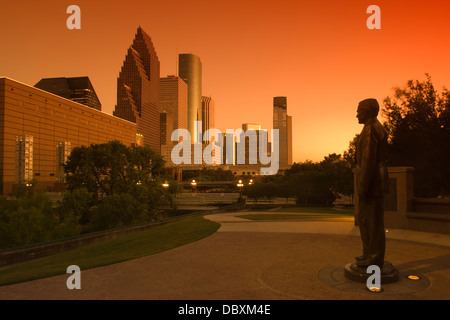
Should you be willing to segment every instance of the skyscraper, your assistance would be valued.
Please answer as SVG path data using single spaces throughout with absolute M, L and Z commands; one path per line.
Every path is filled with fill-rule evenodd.
M 101 104 L 91 83 L 91 82 L 87 76 L 83 77 L 73 77 L 67 78 L 63 77 L 53 78 L 45 78 L 36 83 L 34 87 L 38 88 L 45 91 L 52 93 L 59 96 L 82 104 L 95 109 L 101 111 Z
M 161 120 L 166 122 L 161 123 L 161 132 L 166 132 L 166 137 L 161 137 L 161 144 L 171 144 L 171 135 L 174 129 L 187 129 L 188 95 L 188 86 L 181 78 L 172 75 L 160 79 L 160 106 Z M 168 118 L 173 123 L 167 123 Z M 165 128 L 162 127 L 165 123 Z M 167 115 L 163 115 L 164 112 Z
M 202 96 L 202 126 L 203 140 L 204 142 L 208 141 L 212 138 L 208 135 L 205 137 L 204 135 L 206 131 L 215 127 L 215 104 L 214 100 L 210 97 L 204 96 Z
M 179 54 L 179 77 L 187 83 L 188 87 L 188 129 L 191 135 L 191 139 L 194 143 L 199 141 L 199 137 L 197 137 L 195 125 L 196 121 L 202 121 L 202 64 L 200 59 L 198 56 L 191 54 Z
M 159 108 L 160 80 L 160 63 L 150 36 L 139 27 L 132 44 L 129 48 L 117 81 L 117 104 L 115 108 L 114 115 L 132 122 L 136 123 L 137 133 L 143 135 L 144 144 L 152 148 L 155 152 L 160 153 L 160 112 Z
M 256 164 L 260 165 L 261 156 L 261 152 L 264 152 L 267 156 L 271 154 L 271 143 L 266 140 L 266 145 L 261 150 L 260 146 L 264 142 L 259 140 L 263 138 L 262 135 L 262 130 L 260 124 L 245 123 L 241 125 L 243 132 L 239 136 L 239 142 L 237 145 L 236 150 L 238 154 L 237 164 Z M 239 158 L 239 153 L 244 151 L 244 156 L 240 159 L 245 161 L 244 163 L 240 163 Z M 269 139 L 266 135 L 264 139 Z
M 292 117 L 287 115 L 287 97 L 274 97 L 273 104 L 273 128 L 279 130 L 279 165 L 292 165 Z

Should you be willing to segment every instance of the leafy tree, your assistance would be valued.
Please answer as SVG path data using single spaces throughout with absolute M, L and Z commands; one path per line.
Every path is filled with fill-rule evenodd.
M 6 197 L 0 197 L 0 243 L 2 248 L 10 247 L 51 240 L 54 236 L 54 230 L 58 223 L 58 219 L 52 210 L 52 203 L 49 197 L 42 191 L 35 191 L 33 188 L 15 199 L 6 199 Z
M 148 204 L 139 201 L 130 194 L 126 193 L 122 193 L 120 194 L 114 194 L 103 199 L 98 206 L 93 209 L 93 214 L 88 226 L 88 231 L 94 231 L 129 225 L 150 220 L 151 216 L 149 215 Z
M 96 198 L 101 195 L 110 195 L 124 193 L 134 193 L 137 185 L 147 184 L 154 176 L 160 174 L 164 165 L 164 161 L 161 156 L 157 154 L 148 147 L 139 146 L 130 148 L 117 141 L 112 141 L 104 144 L 93 144 L 88 147 L 83 146 L 74 148 L 65 165 L 66 179 L 69 190 L 81 188 L 85 188 Z
M 196 180 L 197 181 L 232 181 L 236 178 L 230 170 L 223 170 L 222 168 L 214 169 L 208 169 L 204 167 L 200 170 L 183 170 L 183 180 L 186 181 Z
M 103 228 L 111 228 L 127 224 L 147 221 L 155 218 L 159 205 L 168 203 L 175 206 L 174 195 L 180 191 L 180 187 L 175 181 L 171 179 L 168 189 L 163 188 L 163 183 L 168 179 L 161 176 L 164 163 L 163 158 L 148 147 L 128 147 L 117 141 L 113 141 L 103 144 L 94 144 L 88 147 L 74 148 L 65 166 L 66 178 L 69 192 L 62 203 L 65 211 L 80 217 L 80 222 L 86 225 L 87 231 L 99 230 Z
M 353 164 L 344 157 L 339 154 L 330 154 L 324 158 L 324 160 L 319 164 L 322 169 L 323 170 L 332 192 L 333 192 L 335 197 L 339 194 L 349 195 L 353 195 L 353 174 L 352 170 Z
M 332 190 L 332 183 L 321 165 L 308 160 L 302 163 L 296 163 L 288 170 L 285 173 L 286 178 L 290 180 L 295 193 L 297 204 L 304 205 L 311 205 L 324 204 L 329 205 L 335 200 Z
M 411 166 L 416 169 L 415 178 L 415 192 L 417 197 L 432 197 L 442 194 L 450 194 L 450 131 L 449 118 L 450 94 L 445 88 L 442 94 L 438 93 L 431 81 L 431 77 L 427 74 L 427 79 L 423 81 L 408 81 L 404 88 L 395 88 L 395 93 L 393 97 L 387 97 L 384 101 L 382 112 L 386 120 L 384 124 L 389 134 L 389 165 L 394 166 Z
M 275 187 L 276 196 L 281 197 L 286 199 L 286 203 L 288 203 L 288 199 L 292 197 L 295 197 L 295 190 L 294 185 L 291 179 L 286 178 L 285 176 L 280 174 L 281 175 L 276 175 L 276 182 L 275 180 L 276 189 Z
M 79 224 L 84 225 L 89 221 L 90 217 L 90 208 L 92 205 L 92 194 L 85 188 L 73 189 L 75 190 L 65 192 L 62 200 L 57 209 L 59 216 L 59 221 L 64 221 L 68 216 L 71 219 L 75 219 Z
M 242 193 L 248 197 L 254 199 L 257 204 L 258 199 L 264 198 L 266 194 L 266 184 L 264 180 L 260 179 L 256 179 L 253 183 L 252 185 L 246 184 L 245 183 L 243 188 Z

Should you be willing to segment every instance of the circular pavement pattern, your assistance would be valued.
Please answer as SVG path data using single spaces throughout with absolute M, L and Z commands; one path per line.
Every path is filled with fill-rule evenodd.
M 399 269 L 399 279 L 396 283 L 381 284 L 382 291 L 381 293 L 385 295 L 410 295 L 427 289 L 432 284 L 427 277 L 420 273 L 404 269 Z M 363 293 L 364 291 L 368 291 L 366 284 L 350 280 L 345 277 L 344 270 L 344 266 L 328 266 L 319 271 L 319 279 L 326 284 L 337 289 L 350 292 L 358 292 Z M 416 276 L 419 279 L 413 279 L 407 278 L 412 275 Z M 379 294 L 375 292 L 372 294 Z

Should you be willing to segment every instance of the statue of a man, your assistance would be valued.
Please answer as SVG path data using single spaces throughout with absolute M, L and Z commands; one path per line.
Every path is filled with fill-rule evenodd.
M 358 199 L 357 216 L 356 218 L 359 225 L 363 249 L 363 255 L 356 258 L 356 265 L 359 267 L 366 267 L 370 265 L 378 265 L 381 269 L 384 263 L 385 249 L 384 213 L 383 202 L 383 195 L 387 190 L 388 181 L 387 162 L 387 133 L 382 124 L 378 121 L 377 117 L 379 110 L 379 105 L 376 99 L 366 99 L 359 103 L 357 111 L 357 116 L 359 123 L 364 124 L 356 146 L 357 187 Z

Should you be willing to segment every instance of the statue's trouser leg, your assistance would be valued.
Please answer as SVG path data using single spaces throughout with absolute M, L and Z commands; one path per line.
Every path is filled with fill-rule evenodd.
M 374 264 L 382 267 L 384 262 L 385 248 L 384 212 L 383 205 L 383 197 L 375 197 L 377 198 L 363 199 L 359 198 L 358 215 L 358 220 L 363 247 L 363 252 L 366 258 L 367 263 L 370 265 Z

